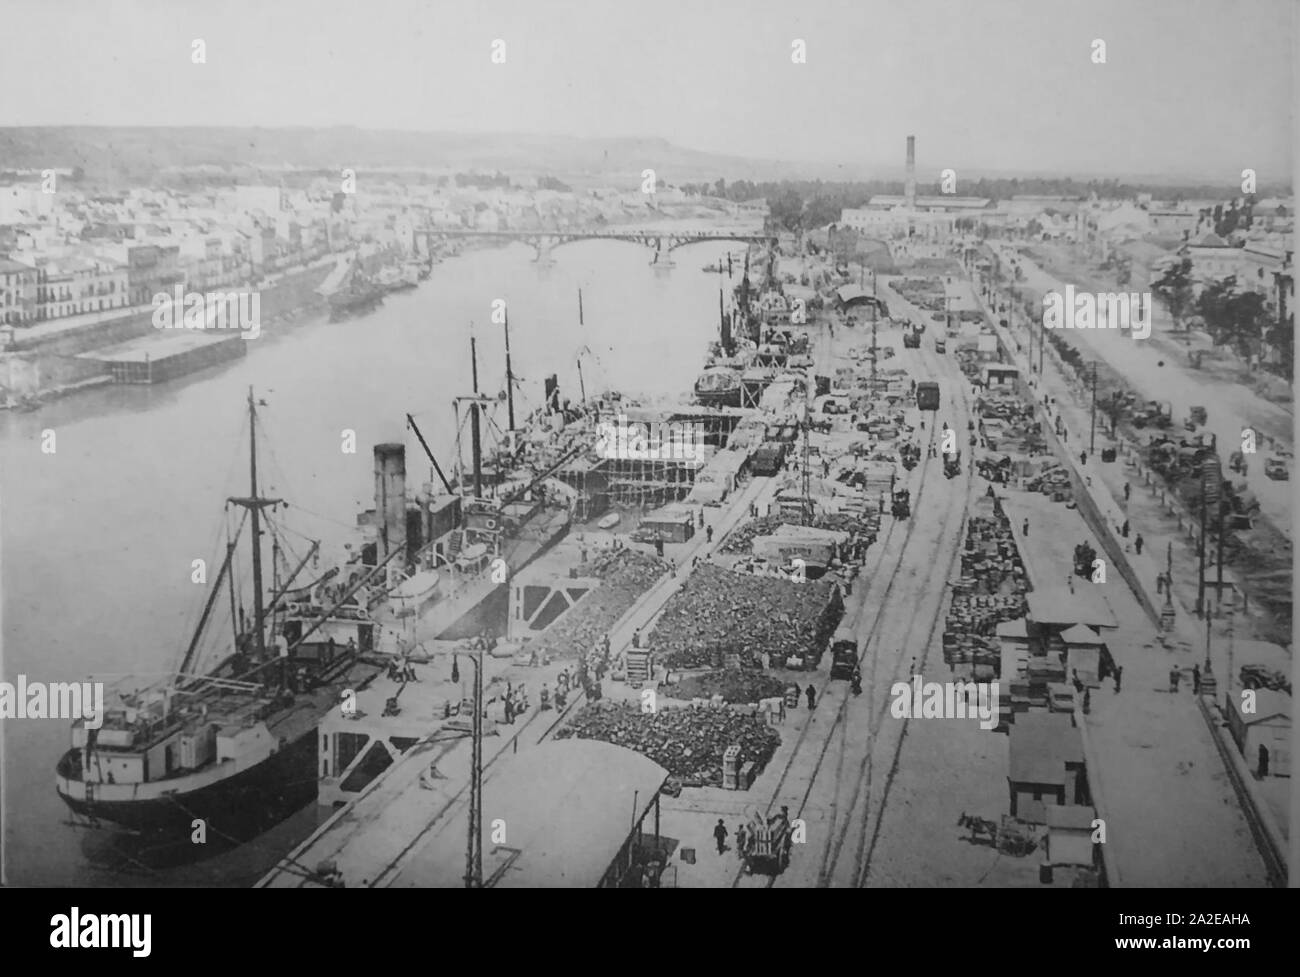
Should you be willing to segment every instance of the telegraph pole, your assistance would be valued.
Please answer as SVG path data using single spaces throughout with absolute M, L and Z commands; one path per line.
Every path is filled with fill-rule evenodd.
M 1097 364 L 1095 359 L 1092 364 L 1091 389 L 1090 441 L 1090 454 L 1095 452 L 1096 408 Z

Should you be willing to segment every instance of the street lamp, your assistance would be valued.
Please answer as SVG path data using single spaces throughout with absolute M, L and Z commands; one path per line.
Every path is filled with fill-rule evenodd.
M 483 664 L 484 647 L 479 645 L 466 657 L 474 666 L 473 718 L 471 726 L 472 750 L 469 823 L 467 840 L 466 867 L 464 878 L 466 888 L 481 888 L 483 884 L 482 873 L 482 782 L 483 767 L 482 756 L 483 734 Z M 453 652 L 453 671 L 458 673 L 458 652 Z M 426 657 L 447 657 L 446 653 L 434 655 L 426 652 Z M 453 675 L 453 682 L 458 681 L 458 675 Z

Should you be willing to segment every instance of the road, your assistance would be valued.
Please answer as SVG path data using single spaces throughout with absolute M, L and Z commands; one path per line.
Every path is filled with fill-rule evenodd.
M 1244 387 L 1214 379 L 1180 362 L 1172 361 L 1152 345 L 1133 338 L 1128 330 L 1114 329 L 1069 330 L 1061 334 L 1086 357 L 1103 360 L 1142 398 L 1171 402 L 1177 432 L 1193 404 L 1208 408 L 1208 422 L 1203 430 L 1216 434 L 1226 469 L 1227 455 L 1241 444 L 1243 430 L 1249 427 L 1267 433 L 1292 451 L 1292 415 L 1283 407 L 1265 400 Z M 1249 461 L 1247 483 L 1260 501 L 1262 514 L 1288 540 L 1292 540 L 1293 492 L 1288 481 L 1274 481 L 1263 474 L 1267 448 L 1260 442 L 1258 453 Z M 1005 261 L 1015 256 L 1026 276 L 1016 287 L 1022 292 L 1027 288 L 1038 294 L 1064 290 L 1065 284 L 1028 258 L 1017 253 L 1013 244 L 1002 242 L 996 245 Z M 1155 303 L 1153 330 L 1170 328 L 1164 307 Z

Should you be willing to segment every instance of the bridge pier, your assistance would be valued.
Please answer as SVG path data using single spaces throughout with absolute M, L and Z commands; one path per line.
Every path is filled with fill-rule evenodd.
M 658 271 L 667 271 L 675 267 L 675 263 L 672 258 L 671 248 L 665 248 L 663 240 L 659 239 L 655 243 L 656 248 L 655 255 L 650 264 Z

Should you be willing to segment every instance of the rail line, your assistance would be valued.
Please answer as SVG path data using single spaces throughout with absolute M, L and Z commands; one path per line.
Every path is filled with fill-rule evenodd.
M 841 733 L 840 761 L 836 771 L 837 788 L 841 777 L 848 744 L 846 717 L 850 698 L 847 694 L 839 703 L 834 719 L 819 752 L 806 788 L 799 800 L 795 819 L 803 813 L 836 732 Z M 880 598 L 875 604 L 875 614 L 858 660 L 860 665 L 865 659 L 867 647 L 879 628 L 883 615 L 882 611 L 898 579 L 904 556 L 917 526 L 915 518 L 908 518 L 906 528 Z M 812 726 L 811 720 L 801 731 L 772 796 L 763 813 L 767 818 L 777 803 L 785 784 L 796 764 Z M 926 472 L 932 459 L 929 450 L 935 441 L 936 429 L 931 425 L 922 458 L 919 474 L 919 483 L 913 507 L 915 513 L 927 487 Z M 733 889 L 747 879 L 765 879 L 762 887 L 770 888 L 775 884 L 776 876 L 757 877 L 746 874 L 742 864 L 732 884 Z M 872 602 L 869 598 L 879 589 L 879 575 L 870 581 L 861 606 L 865 610 Z M 883 557 L 899 524 L 896 519 L 888 529 L 880 550 Z M 855 628 L 861 625 L 861 618 L 852 622 Z M 822 687 L 823 691 L 830 683 L 829 677 Z

